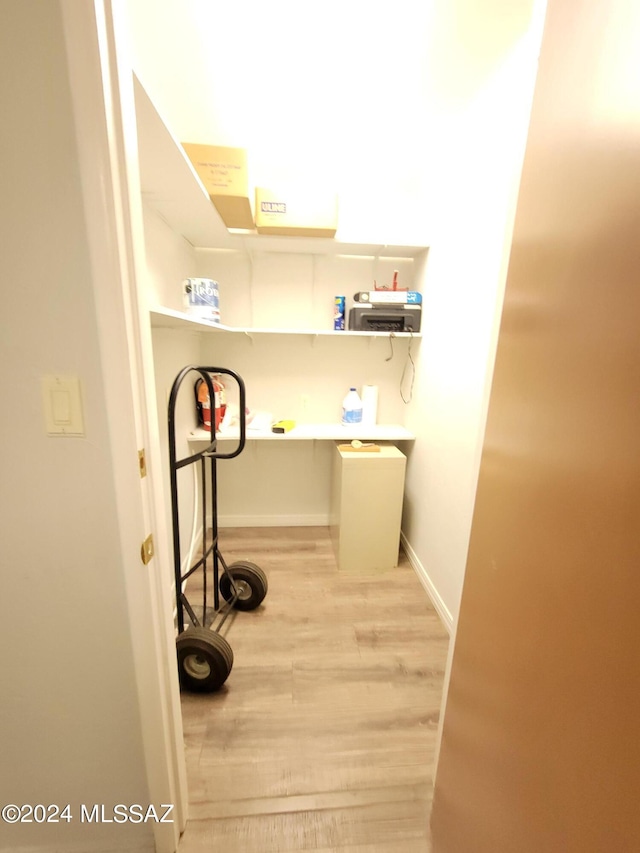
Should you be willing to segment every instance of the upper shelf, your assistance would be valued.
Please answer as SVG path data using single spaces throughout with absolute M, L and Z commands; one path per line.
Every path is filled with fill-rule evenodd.
M 189 328 L 195 331 L 208 331 L 219 332 L 252 334 L 285 334 L 314 336 L 355 337 L 387 337 L 420 338 L 422 333 L 402 332 L 383 332 L 317 329 L 232 327 L 217 323 L 211 322 L 162 306 L 157 306 L 150 310 L 151 324 L 154 328 L 176 328 L 185 329 Z
M 414 245 L 388 245 L 376 243 L 353 242 L 343 239 L 339 230 L 336 238 L 319 238 L 279 237 L 251 234 L 242 235 L 229 233 L 179 142 L 174 138 L 139 81 L 134 74 L 134 87 L 138 136 L 140 178 L 143 197 L 173 229 L 195 247 L 225 249 L 241 251 L 260 251 L 315 254 L 369 255 L 382 258 L 413 258 L 423 254 L 427 247 Z

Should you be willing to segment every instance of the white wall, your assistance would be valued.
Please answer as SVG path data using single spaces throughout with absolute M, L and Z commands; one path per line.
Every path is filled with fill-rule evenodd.
M 379 389 L 378 419 L 380 423 L 404 423 L 406 407 L 402 401 L 399 388 L 409 343 L 408 339 L 395 340 L 392 360 L 389 340 L 384 338 L 331 337 L 211 334 L 202 339 L 202 357 L 207 364 L 231 367 L 244 378 L 247 388 L 247 403 L 251 411 L 270 411 L 276 420 L 289 417 L 299 423 L 339 423 L 342 401 L 351 384 L 359 388 L 366 384 L 376 384 Z M 288 442 L 281 444 L 253 441 L 239 458 L 220 464 L 220 502 L 221 524 L 328 524 L 329 482 L 331 466 L 331 442 L 321 441 Z
M 200 335 L 173 329 L 154 329 L 153 337 L 160 429 L 166 459 L 166 402 L 169 388 L 178 371 L 187 364 L 221 366 L 238 372 L 246 383 L 248 408 L 254 413 L 272 412 L 273 419 L 290 418 L 299 423 L 338 423 L 343 399 L 350 385 L 376 384 L 379 389 L 378 421 L 404 424 L 407 407 L 400 396 L 400 384 L 407 361 L 409 339 L 396 339 L 393 344 L 393 357 L 389 339 L 315 337 L 311 335 L 248 335 L 213 332 Z M 226 526 L 327 524 L 328 515 L 330 459 L 330 442 L 316 441 L 288 442 L 284 444 L 250 441 L 241 457 L 218 464 L 220 525 Z M 187 446 L 186 435 L 197 425 L 192 391 L 196 375 L 185 380 L 177 409 L 176 431 L 179 455 L 187 455 L 201 446 Z M 191 474 L 185 469 L 179 475 L 182 542 L 188 541 L 193 488 Z M 237 392 L 233 380 L 227 379 L 228 399 L 237 402 Z M 168 470 L 164 478 L 168 496 Z M 413 352 L 418 349 L 418 341 L 413 341 Z M 223 451 L 231 449 L 231 445 L 220 446 Z
M 412 258 L 388 258 L 377 256 L 304 254 L 295 252 L 239 251 L 197 249 L 199 275 L 217 280 L 220 286 L 221 319 L 224 324 L 237 327 L 249 326 L 263 328 L 332 330 L 334 298 L 338 294 L 346 297 L 347 311 L 354 305 L 354 293 L 373 289 L 376 282 L 380 286 L 390 286 L 397 270 L 399 287 L 411 288 L 415 279 L 417 262 Z
M 434 29 L 431 107 L 438 115 L 441 172 L 438 193 L 440 220 L 434 232 L 424 283 L 423 338 L 420 350 L 415 397 L 408 423 L 420 436 L 409 452 L 403 530 L 415 564 L 450 628 L 456 618 L 464 573 L 513 218 L 540 39 L 540 16 L 529 27 L 530 3 L 513 4 L 509 18 L 501 8 L 483 7 L 481 20 L 475 20 L 474 3 L 461 2 L 444 9 Z
M 151 825 L 81 825 L 78 804 L 148 802 L 149 794 L 145 776 L 142 740 L 114 487 L 114 476 L 103 394 L 103 373 L 98 346 L 98 321 L 92 287 L 59 3 L 48 0 L 3 3 L 0 30 L 0 81 L 4 131 L 0 141 L 3 200 L 0 213 L 3 238 L 0 355 L 3 397 L 0 413 L 2 514 L 0 539 L 3 603 L 1 655 L 2 701 L 0 800 L 4 803 L 70 803 L 74 819 L 69 823 L 0 825 L 0 850 L 152 850 L 153 840 Z M 71 374 L 81 379 L 86 438 L 46 438 L 39 379 L 47 374 Z
M 182 310 L 181 289 L 182 279 L 198 275 L 198 257 L 192 246 L 183 238 L 175 233 L 147 204 L 143 204 L 143 214 L 147 267 L 147 278 L 146 285 L 149 307 L 160 305 Z
M 150 307 L 160 304 L 181 310 L 181 286 L 184 278 L 198 276 L 197 259 L 192 246 L 172 231 L 152 210 L 143 206 L 148 297 Z M 173 381 L 184 366 L 201 364 L 201 342 L 198 333 L 158 329 L 152 329 L 152 338 L 159 435 L 162 451 L 161 461 L 167 529 L 171 531 L 170 472 L 168 450 L 168 400 Z M 176 458 L 184 458 L 191 453 L 186 436 L 197 424 L 192 391 L 196 373 L 182 388 L 175 411 Z M 192 520 L 195 503 L 194 497 L 193 468 L 178 471 L 181 551 L 186 555 L 192 538 Z
M 247 403 L 250 409 L 273 412 L 275 419 L 290 418 L 298 422 L 334 424 L 340 422 L 342 401 L 352 384 L 359 389 L 365 384 L 375 384 L 379 387 L 378 421 L 382 423 L 405 423 L 405 408 L 400 396 L 399 387 L 409 342 L 407 338 L 394 340 L 392 349 L 388 338 L 281 335 L 211 334 L 202 339 L 202 355 L 210 364 L 225 364 L 239 372 L 247 383 Z

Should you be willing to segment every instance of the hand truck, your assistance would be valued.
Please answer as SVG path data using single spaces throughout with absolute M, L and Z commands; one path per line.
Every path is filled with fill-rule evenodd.
M 226 368 L 185 366 L 176 377 L 171 388 L 168 407 L 169 452 L 177 633 L 176 645 L 180 687 L 190 691 L 211 692 L 220 689 L 230 674 L 233 664 L 233 654 L 230 644 L 219 632 L 232 610 L 247 611 L 257 608 L 266 596 L 268 586 L 266 573 L 254 563 L 242 560 L 227 565 L 218 547 L 217 460 L 234 458 L 243 451 L 246 441 L 246 394 L 244 382 L 238 374 Z M 206 383 L 211 404 L 210 443 L 201 451 L 181 459 L 176 456 L 175 411 L 179 389 L 186 377 L 194 371 Z M 192 464 L 199 464 L 202 513 L 202 555 L 183 573 L 180 543 L 180 522 L 177 471 Z M 229 375 L 239 388 L 239 441 L 235 449 L 228 453 L 218 452 L 215 434 L 214 391 L 211 374 Z M 202 607 L 193 608 L 186 594 L 186 581 L 199 569 L 202 573 Z M 207 606 L 209 567 L 212 575 L 213 608 Z M 210 536 L 207 536 L 207 511 L 210 505 L 212 521 Z M 220 595 L 225 603 L 221 606 Z M 185 612 L 190 622 L 186 623 Z

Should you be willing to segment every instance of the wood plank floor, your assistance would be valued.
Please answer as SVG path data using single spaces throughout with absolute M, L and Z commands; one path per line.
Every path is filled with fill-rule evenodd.
M 235 661 L 228 681 L 219 693 L 204 695 L 182 693 L 182 703 L 190 795 L 189 819 L 178 853 L 221 851 L 234 853 L 292 853 L 298 851 L 349 853 L 429 853 L 428 822 L 432 785 L 432 766 L 448 641 L 447 634 L 404 554 L 397 569 L 382 574 L 353 576 L 338 573 L 327 527 L 222 529 L 219 542 L 225 560 L 251 559 L 268 574 L 269 590 L 262 606 L 253 612 L 234 614 L 231 626 L 222 628 L 233 649 Z

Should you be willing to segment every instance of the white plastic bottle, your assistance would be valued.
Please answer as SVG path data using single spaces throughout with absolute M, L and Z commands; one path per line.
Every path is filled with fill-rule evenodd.
M 348 393 L 343 400 L 342 409 L 342 417 L 341 421 L 342 425 L 348 426 L 362 423 L 362 402 L 355 388 L 351 387 Z

